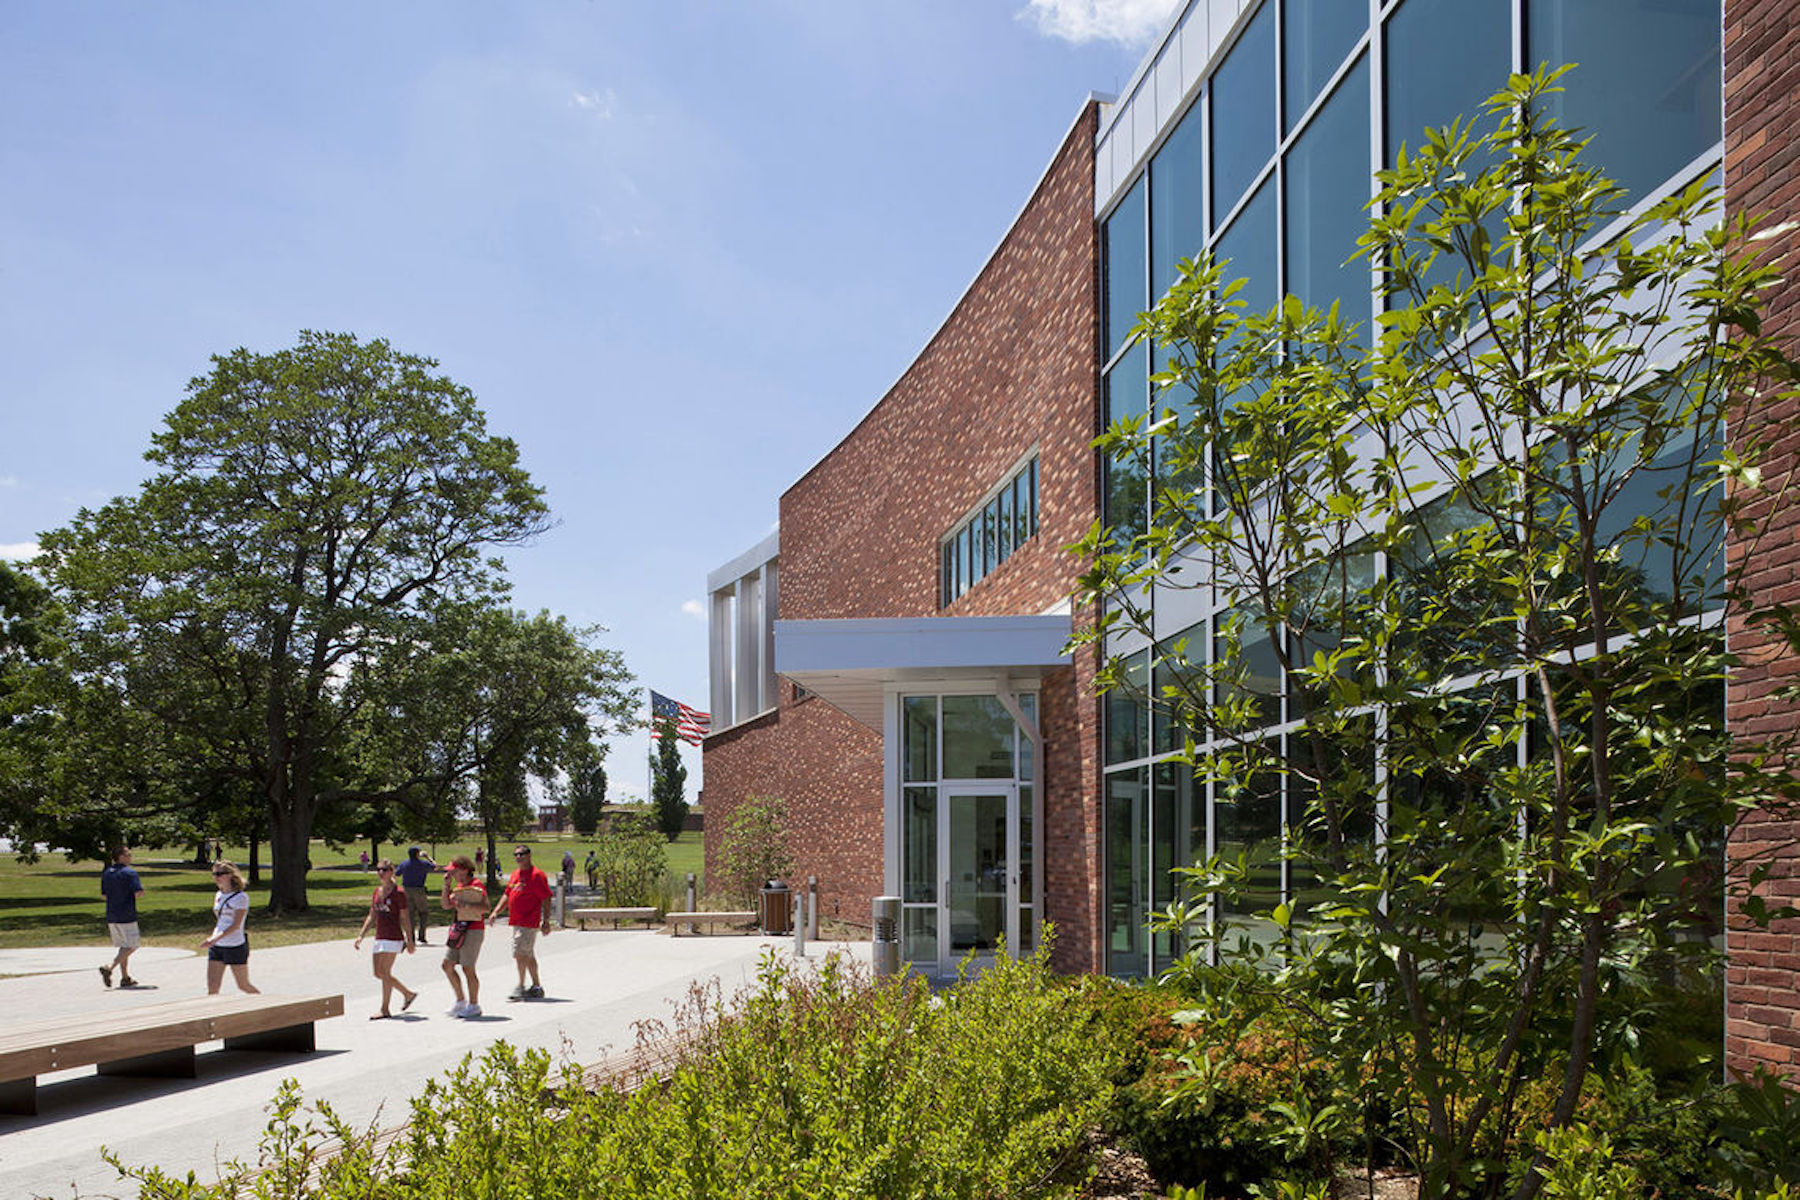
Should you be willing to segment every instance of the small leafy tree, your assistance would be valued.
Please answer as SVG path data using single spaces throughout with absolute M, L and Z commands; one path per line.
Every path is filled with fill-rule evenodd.
M 719 861 L 716 867 L 708 863 L 708 885 L 716 881 L 735 900 L 749 901 L 768 880 L 783 878 L 793 872 L 794 861 L 788 845 L 786 803 L 782 798 L 748 796 L 731 809 L 719 842 Z
M 666 839 L 649 819 L 636 813 L 619 813 L 614 816 L 606 833 L 599 841 L 596 851 L 599 862 L 599 878 L 604 898 L 608 905 L 629 906 L 660 905 L 663 897 L 662 883 L 666 869 Z
M 593 837 L 599 828 L 605 805 L 608 780 L 603 762 L 595 762 L 572 771 L 569 783 L 570 819 L 575 830 L 584 837 Z
M 1247 314 L 1222 266 L 1194 263 L 1139 328 L 1163 362 L 1154 419 L 1120 421 L 1101 441 L 1121 461 L 1157 464 L 1148 529 L 1093 531 L 1083 598 L 1103 607 L 1085 642 L 1133 631 L 1152 645 L 1149 699 L 1175 721 L 1196 778 L 1212 785 L 1221 822 L 1263 806 L 1279 832 L 1260 849 L 1217 856 L 1183 873 L 1187 894 L 1159 922 L 1227 961 L 1256 963 L 1262 974 L 1214 976 L 1191 960 L 1180 971 L 1204 991 L 1226 979 L 1310 1021 L 1319 1059 L 1343 1066 L 1343 1088 L 1387 1109 L 1422 1174 L 1421 1196 L 1533 1196 L 1547 1161 L 1533 1138 L 1573 1126 L 1594 1075 L 1642 1055 L 1664 1017 L 1718 978 L 1724 831 L 1747 812 L 1797 795 L 1776 757 L 1732 738 L 1723 722 L 1722 608 L 1743 605 L 1724 566 L 1723 535 L 1752 539 L 1740 506 L 1769 489 L 1747 437 L 1724 440 L 1725 418 L 1793 396 L 1796 364 L 1760 334 L 1755 312 L 1779 277 L 1741 252 L 1750 230 L 1720 220 L 1716 191 L 1698 184 L 1623 219 L 1620 188 L 1581 161 L 1582 141 L 1543 115 L 1560 72 L 1516 77 L 1488 103 L 1486 132 L 1453 124 L 1383 171 L 1364 248 L 1390 301 L 1373 337 L 1290 296 L 1270 313 Z M 1216 589 L 1211 637 L 1157 641 L 1146 597 L 1196 585 Z M 1103 669 L 1102 687 L 1130 686 L 1126 663 Z
M 658 745 L 651 759 L 652 777 L 652 803 L 658 828 L 667 840 L 674 841 L 681 833 L 689 808 L 685 795 L 687 771 L 681 760 L 679 741 L 674 721 L 665 719 L 658 726 Z

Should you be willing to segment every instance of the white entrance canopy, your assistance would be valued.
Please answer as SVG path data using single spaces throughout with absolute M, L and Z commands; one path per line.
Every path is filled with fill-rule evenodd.
M 778 620 L 774 623 L 775 671 L 819 695 L 861 723 L 879 732 L 883 727 L 883 697 L 886 684 L 931 680 L 1035 680 L 1041 671 L 1071 662 L 1064 651 L 1071 634 L 1071 616 L 1061 615 L 816 620 Z

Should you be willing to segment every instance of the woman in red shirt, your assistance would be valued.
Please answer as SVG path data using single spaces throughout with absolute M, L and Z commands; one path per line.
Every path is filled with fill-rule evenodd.
M 372 922 L 375 927 L 375 939 L 372 949 L 373 974 L 382 982 L 381 1010 L 371 1015 L 370 1020 L 391 1018 L 390 1002 L 393 992 L 397 990 L 403 995 L 402 1011 L 408 1010 L 417 997 L 417 992 L 407 988 L 392 976 L 392 968 L 398 954 L 403 948 L 408 954 L 415 951 L 411 922 L 407 920 L 407 897 L 404 890 L 396 885 L 394 863 L 384 858 L 376 867 L 381 881 L 372 896 L 370 908 L 352 948 L 358 950 Z

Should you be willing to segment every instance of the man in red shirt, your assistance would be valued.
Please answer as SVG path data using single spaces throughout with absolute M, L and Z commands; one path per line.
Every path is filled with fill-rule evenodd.
M 488 919 L 489 924 L 496 922 L 501 912 L 506 911 L 511 931 L 513 955 L 520 983 L 509 996 L 509 1000 L 537 999 L 544 997 L 534 945 L 540 932 L 547 936 L 551 929 L 547 903 L 553 894 L 546 873 L 533 865 L 530 847 L 518 845 L 513 852 L 517 868 L 509 878 L 498 901 Z

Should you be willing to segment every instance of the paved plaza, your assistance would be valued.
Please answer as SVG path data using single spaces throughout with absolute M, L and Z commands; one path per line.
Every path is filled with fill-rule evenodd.
M 582 932 L 568 928 L 539 941 L 545 1000 L 508 1003 L 515 978 L 503 931 L 491 937 L 481 956 L 483 1018 L 469 1022 L 444 1015 L 452 998 L 438 965 L 443 950 L 437 944 L 400 957 L 395 975 L 422 995 L 411 1011 L 388 1021 L 367 1019 L 379 1006 L 379 986 L 371 975 L 367 944 L 357 953 L 348 940 L 252 950 L 251 979 L 264 993 L 345 995 L 345 1016 L 318 1023 L 316 1054 L 262 1054 L 201 1045 L 195 1080 L 98 1076 L 91 1067 L 41 1076 L 37 1117 L 0 1115 L 0 1196 L 92 1200 L 136 1194 L 100 1156 L 103 1145 L 133 1164 L 152 1164 L 211 1180 L 230 1159 L 253 1161 L 271 1097 L 282 1078 L 296 1078 L 308 1099 L 324 1099 L 355 1127 L 399 1125 L 406 1117 L 408 1098 L 470 1053 L 500 1039 L 588 1064 L 633 1047 L 635 1022 L 666 1017 L 694 983 L 718 979 L 728 993 L 751 981 L 764 951 L 791 956 L 792 939 L 725 935 L 675 938 L 644 930 Z M 108 948 L 1 951 L 0 1026 L 55 1015 L 149 1004 L 204 994 L 205 959 L 183 951 L 146 947 L 131 963 L 140 988 L 105 990 L 95 967 L 110 958 Z M 816 962 L 834 947 L 813 942 L 807 957 Z M 868 944 L 846 948 L 866 961 Z

